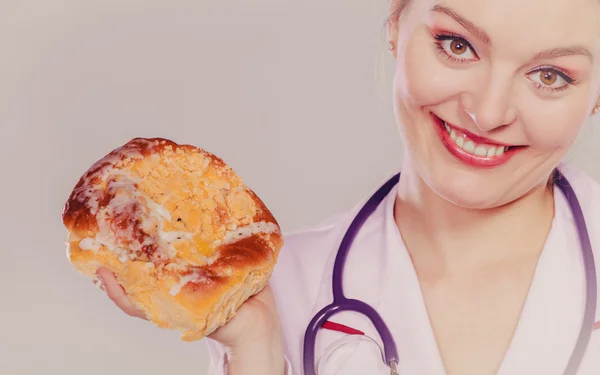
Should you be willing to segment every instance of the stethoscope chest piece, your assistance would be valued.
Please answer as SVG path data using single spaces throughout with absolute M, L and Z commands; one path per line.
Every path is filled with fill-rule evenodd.
M 316 375 L 345 373 L 352 370 L 352 373 L 379 374 L 397 374 L 397 367 L 394 361 L 391 366 L 386 365 L 385 360 L 382 356 L 382 347 L 372 338 L 363 334 L 341 334 L 338 338 L 334 340 L 323 349 L 315 360 L 317 370 Z M 325 333 L 324 341 L 328 341 L 327 335 L 337 335 L 340 333 L 334 332 Z

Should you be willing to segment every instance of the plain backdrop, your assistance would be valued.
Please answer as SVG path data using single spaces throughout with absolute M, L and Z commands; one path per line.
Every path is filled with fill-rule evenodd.
M 390 89 L 391 72 L 383 26 L 388 0 L 251 0 L 156 1 L 144 0 L 56 0 L 52 1 L 0 0 L 0 104 L 1 148 L 0 201 L 2 209 L 0 278 L 0 373 L 8 375 L 193 374 L 206 374 L 208 361 L 204 342 L 180 343 L 178 333 L 164 330 L 121 313 L 89 280 L 80 276 L 67 262 L 64 245 L 66 237 L 60 210 L 77 179 L 98 158 L 134 137 L 160 136 L 200 146 L 224 158 L 270 207 L 286 232 L 315 224 L 340 211 L 347 210 L 399 167 L 402 151 L 392 113 Z M 587 173 L 600 180 L 599 124 L 589 124 L 571 156 Z

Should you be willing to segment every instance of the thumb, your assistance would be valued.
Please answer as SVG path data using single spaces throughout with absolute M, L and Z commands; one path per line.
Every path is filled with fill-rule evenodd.
M 125 313 L 131 316 L 147 320 L 143 313 L 138 310 L 131 302 L 127 296 L 125 291 L 121 285 L 117 281 L 113 273 L 106 268 L 103 267 L 97 270 L 96 274 L 103 284 L 103 289 L 111 300 Z

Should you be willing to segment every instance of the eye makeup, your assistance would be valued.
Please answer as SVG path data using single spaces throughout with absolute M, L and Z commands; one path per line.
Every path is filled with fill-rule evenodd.
M 461 36 L 457 34 L 448 32 L 440 32 L 438 33 L 434 33 L 433 37 L 436 48 L 441 54 L 451 61 L 460 63 L 477 61 L 479 58 L 475 49 L 471 44 L 471 43 Z M 464 53 L 463 49 L 470 51 L 474 56 L 474 58 L 466 59 L 468 58 L 461 57 Z
M 461 64 L 462 65 L 480 61 L 480 57 L 477 51 L 470 41 L 465 37 L 455 32 L 444 31 L 440 28 L 434 28 L 431 32 L 434 45 L 439 56 L 453 63 Z M 574 75 L 565 69 L 550 65 L 542 65 L 528 71 L 526 75 L 533 87 L 545 93 L 554 93 L 564 91 L 579 83 Z M 559 85 L 555 85 L 558 81 Z M 536 79 L 536 76 L 541 77 Z

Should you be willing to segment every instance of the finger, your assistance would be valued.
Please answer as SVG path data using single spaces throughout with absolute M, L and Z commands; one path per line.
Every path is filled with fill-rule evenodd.
M 105 291 L 105 288 L 103 283 L 97 276 L 93 281 L 94 285 L 103 291 Z
M 141 318 L 146 319 L 144 315 L 133 305 L 127 296 L 125 291 L 117 281 L 112 272 L 105 268 L 100 268 L 96 273 L 101 280 L 104 286 L 104 289 L 111 300 L 123 311 L 128 315 Z
M 275 304 L 275 302 L 274 298 L 270 284 L 266 283 L 268 284 L 259 292 L 253 296 L 251 298 L 255 300 L 268 305 Z

